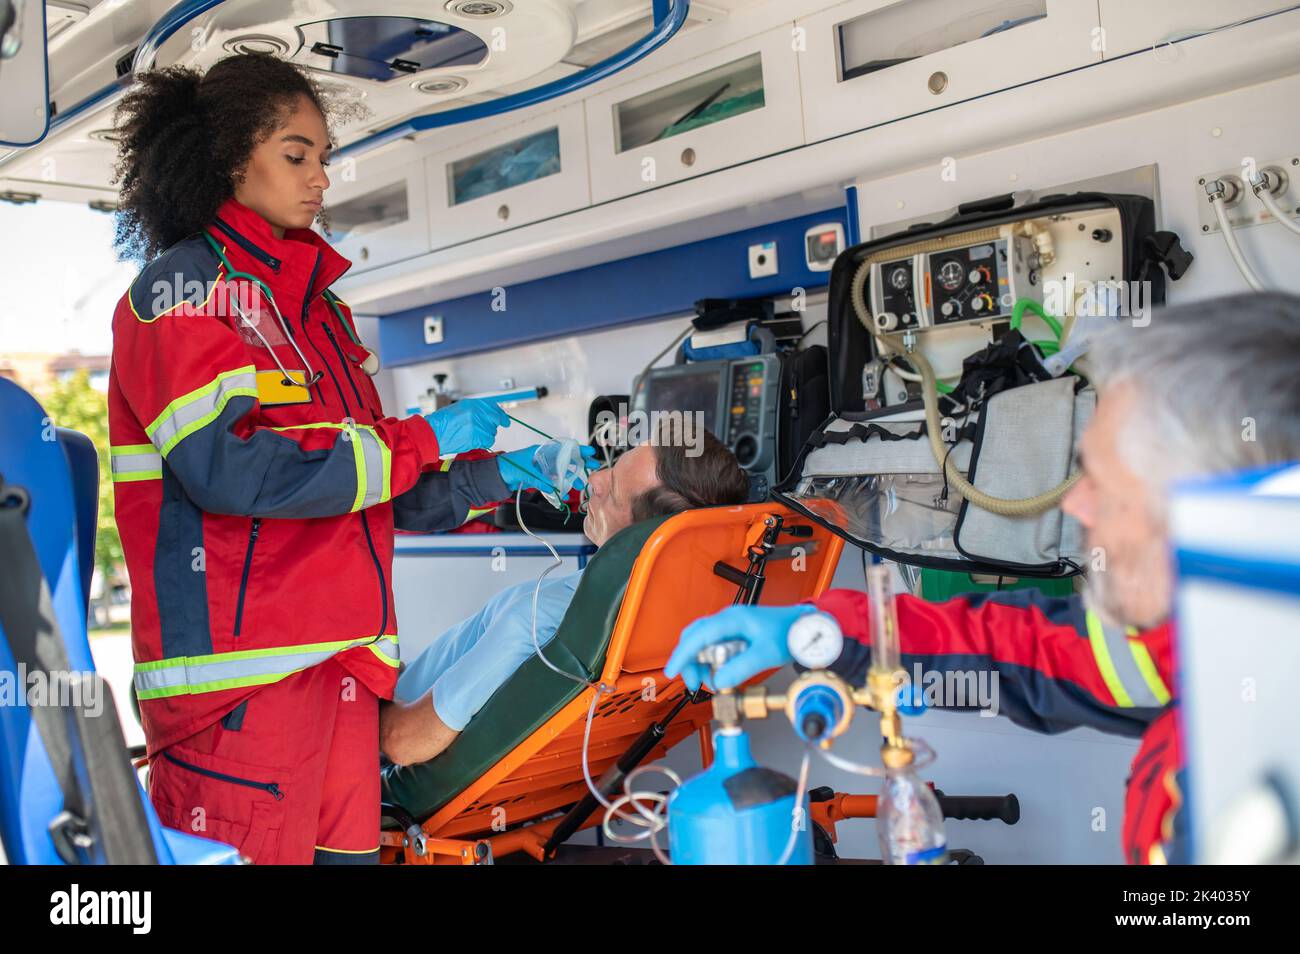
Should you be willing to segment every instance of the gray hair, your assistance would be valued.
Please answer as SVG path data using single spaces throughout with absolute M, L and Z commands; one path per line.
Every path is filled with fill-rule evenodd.
M 1179 479 L 1300 460 L 1300 296 L 1270 292 L 1231 295 L 1163 309 L 1144 327 L 1118 327 L 1099 337 L 1089 356 L 1093 379 L 1102 390 L 1120 383 L 1133 387 L 1139 407 L 1120 435 L 1120 451 L 1135 472 L 1150 478 L 1160 492 Z

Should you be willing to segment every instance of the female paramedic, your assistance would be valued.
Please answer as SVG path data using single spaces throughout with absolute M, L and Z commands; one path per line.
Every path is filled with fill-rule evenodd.
M 109 398 L 111 465 L 117 519 L 133 590 L 134 683 L 147 740 L 150 798 L 164 824 L 232 844 L 255 863 L 375 862 L 379 826 L 378 699 L 391 697 L 399 666 L 391 576 L 394 528 L 430 531 L 454 528 L 524 486 L 581 487 L 578 468 L 538 475 L 547 457 L 531 449 L 493 458 L 485 453 L 509 418 L 493 403 L 466 399 L 425 417 L 387 418 L 371 377 L 378 362 L 357 338 L 349 308 L 328 289 L 351 265 L 309 228 L 321 211 L 330 145 L 326 114 L 339 115 L 311 80 L 287 63 L 263 54 L 224 58 L 204 75 L 179 67 L 143 74 L 118 108 L 120 203 L 115 241 L 120 257 L 148 262 L 116 307 Z

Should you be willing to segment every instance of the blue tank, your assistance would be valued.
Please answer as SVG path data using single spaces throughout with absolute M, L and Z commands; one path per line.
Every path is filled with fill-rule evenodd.
M 778 864 L 789 842 L 797 783 L 788 776 L 756 764 L 751 754 L 748 735 L 738 729 L 714 732 L 715 757 L 711 767 L 677 787 L 668 801 L 669 847 L 673 863 L 680 865 Z M 804 819 L 787 863 L 805 865 L 813 863 L 812 842 L 807 813 L 808 805 L 806 792 L 803 799 Z

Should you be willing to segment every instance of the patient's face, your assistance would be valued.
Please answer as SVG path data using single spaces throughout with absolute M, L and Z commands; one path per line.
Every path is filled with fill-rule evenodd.
M 613 465 L 594 472 L 590 476 L 586 518 L 583 527 L 585 535 L 598 546 L 603 545 L 609 538 L 632 522 L 631 513 L 632 503 L 637 497 L 657 484 L 655 448 L 647 443 L 634 448 L 621 456 Z

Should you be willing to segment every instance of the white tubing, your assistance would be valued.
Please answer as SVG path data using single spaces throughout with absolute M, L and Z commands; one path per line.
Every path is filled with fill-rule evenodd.
M 1267 187 L 1260 187 L 1255 190 L 1256 195 L 1265 207 L 1279 223 L 1292 232 L 1300 235 L 1300 222 L 1293 220 L 1286 210 L 1282 208 Z
M 1211 195 L 1209 200 L 1219 225 L 1222 234 L 1231 256 L 1248 285 L 1254 290 L 1259 291 L 1265 290 L 1265 286 L 1246 260 L 1237 241 L 1220 196 L 1216 195 Z

